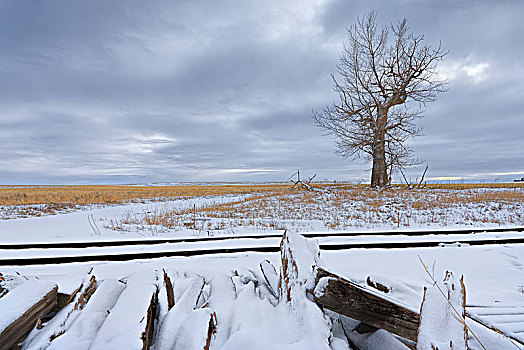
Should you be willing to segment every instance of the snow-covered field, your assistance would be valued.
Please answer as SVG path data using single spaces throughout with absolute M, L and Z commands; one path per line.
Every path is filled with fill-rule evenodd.
M 281 232 L 285 229 L 296 232 L 383 230 L 410 230 L 415 229 L 475 227 L 513 227 L 524 226 L 524 187 L 511 188 L 476 188 L 459 190 L 441 189 L 426 189 L 407 191 L 342 190 L 335 188 L 325 188 L 319 191 L 298 191 L 286 193 L 239 194 L 193 197 L 167 201 L 138 203 L 114 206 L 85 206 L 76 211 L 56 215 L 0 220 L 0 240 L 4 242 L 25 242 L 68 241 L 98 239 L 121 239 L 143 237 L 172 237 L 253 234 L 262 233 Z M 13 210 L 4 205 L 0 211 L 9 212 Z
M 360 335 L 348 328 L 348 321 L 332 321 L 330 341 L 323 339 L 326 333 L 309 301 L 303 301 L 299 310 L 277 299 L 260 276 L 260 263 L 267 259 L 279 270 L 280 254 L 251 252 L 184 258 L 164 258 L 123 262 L 99 262 L 33 266 L 0 266 L 8 290 L 35 279 L 57 283 L 61 293 L 72 293 L 89 271 L 96 276 L 99 288 L 85 310 L 64 324 L 65 333 L 54 340 L 50 349 L 91 348 L 111 348 L 111 341 L 118 342 L 115 325 L 142 309 L 149 299 L 142 297 L 158 284 L 160 308 L 154 350 L 196 348 L 192 341 L 201 337 L 198 325 L 207 325 L 210 315 L 216 314 L 218 327 L 210 345 L 211 349 L 352 349 L 399 349 L 407 348 L 387 334 Z M 474 189 L 458 192 L 447 190 L 415 191 L 408 194 L 392 193 L 382 196 L 372 193 L 359 197 L 347 196 L 335 191 L 299 192 L 280 195 L 226 195 L 189 198 L 164 202 L 137 203 L 119 206 L 94 207 L 59 215 L 0 220 L 0 242 L 7 243 L 103 240 L 145 238 L 278 233 L 285 229 L 299 232 L 348 230 L 357 231 L 398 230 L 399 235 L 390 237 L 340 237 L 320 239 L 321 243 L 380 241 L 412 241 L 418 239 L 403 235 L 402 230 L 471 227 L 509 227 L 524 226 L 524 206 L 521 189 Z M 448 245 L 432 248 L 388 249 L 358 249 L 320 252 L 323 262 L 330 271 L 365 285 L 368 277 L 391 287 L 390 296 L 413 310 L 420 310 L 424 287 L 433 283 L 419 260 L 427 264 L 437 280 L 441 281 L 446 271 L 451 270 L 457 276 L 463 275 L 466 287 L 467 311 L 473 318 L 498 329 L 524 343 L 524 244 L 482 246 Z M 179 250 L 257 245 L 278 245 L 278 238 L 168 244 L 150 248 L 127 246 L 110 248 L 114 254 L 151 249 Z M 524 349 L 523 345 L 490 331 L 470 319 L 469 324 L 486 349 Z M 162 305 L 165 291 L 160 277 L 164 268 L 173 278 L 176 297 L 181 303 L 173 317 Z M 1 250 L 1 258 L 40 257 L 73 253 L 67 250 L 30 249 L 23 251 Z M 203 299 L 197 298 L 198 308 L 184 309 L 183 304 L 192 302 L 188 291 L 200 281 L 206 285 Z M 25 344 L 26 349 L 48 348 L 49 343 L 41 343 L 42 339 L 35 330 Z M 521 232 L 494 234 L 477 234 L 475 238 L 490 237 L 521 237 Z M 470 337 L 470 349 L 483 349 L 479 343 Z M 102 248 L 85 248 L 84 253 L 95 254 Z M 446 237 L 434 236 L 426 239 L 445 241 Z M 134 327 L 117 331 L 125 336 Z M 5 296 L 0 299 L 0 308 L 9 308 L 2 300 Z M 462 240 L 457 236 L 447 242 Z

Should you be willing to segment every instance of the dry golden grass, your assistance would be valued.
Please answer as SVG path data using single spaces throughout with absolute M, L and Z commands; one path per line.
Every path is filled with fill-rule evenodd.
M 115 186 L 97 185 L 75 186 L 48 186 L 36 187 L 30 186 L 0 187 L 0 205 L 60 205 L 67 206 L 71 205 L 108 204 L 118 204 L 135 201 L 152 200 L 162 200 L 188 197 L 211 196 L 230 194 L 237 194 L 262 193 L 266 192 L 277 193 L 284 191 L 291 187 L 288 185 L 205 185 L 183 186 Z
M 214 195 L 262 193 L 283 193 L 292 187 L 288 184 L 251 184 L 247 185 L 199 185 L 177 186 L 135 186 L 101 185 L 55 186 L 0 186 L 0 205 L 60 205 L 67 206 L 71 205 L 108 204 L 119 204 L 132 201 L 157 200 Z M 443 184 L 427 185 L 425 189 L 451 189 L 462 190 L 480 188 L 524 188 L 524 183 L 510 183 L 508 184 Z M 376 195 L 376 191 L 368 191 L 367 185 L 322 184 L 315 186 L 335 188 L 353 193 L 357 190 L 360 195 Z M 393 188 L 403 190 L 400 185 Z M 379 191 L 385 194 L 391 191 Z
M 262 185 L 203 185 L 181 186 L 119 186 L 97 185 L 71 186 L 0 186 L 0 207 L 4 207 L 0 214 L 0 219 L 7 219 L 21 217 L 36 217 L 44 215 L 52 215 L 62 212 L 72 211 L 90 205 L 106 205 L 121 204 L 133 202 L 162 201 L 183 198 L 206 196 L 216 196 L 230 194 L 268 193 L 277 194 L 287 190 L 291 185 L 260 184 Z

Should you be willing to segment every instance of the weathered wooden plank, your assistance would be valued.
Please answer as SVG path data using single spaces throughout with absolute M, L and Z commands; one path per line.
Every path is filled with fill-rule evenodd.
M 413 341 L 417 341 L 417 331 L 419 323 L 419 314 L 371 292 L 359 285 L 318 267 L 315 286 L 316 287 L 308 291 L 313 295 L 315 300 L 320 307 L 327 309 L 352 318 L 374 327 L 384 329 L 394 334 Z
M 55 285 L 50 287 L 42 284 L 41 288 L 34 286 L 30 281 L 20 287 L 16 288 L 3 298 L 0 307 L 1 316 L 6 318 L 7 324 L 0 326 L 0 350 L 7 350 L 23 340 L 39 319 L 51 312 L 57 303 L 57 294 L 58 287 Z
M 279 293 L 280 299 L 287 302 L 291 301 L 293 292 L 296 288 L 300 289 L 306 282 L 311 275 L 315 266 L 324 266 L 320 258 L 320 254 L 317 240 L 308 240 L 300 234 L 291 232 L 285 231 L 280 245 L 281 255 L 281 263 L 279 287 Z
M 64 333 L 53 340 L 45 350 L 62 350 L 66 349 L 83 350 L 88 350 L 98 331 L 104 322 L 108 314 L 108 310 L 112 310 L 121 293 L 125 288 L 125 284 L 115 279 L 106 279 L 100 282 L 95 291 L 83 309 L 71 323 Z M 34 349 L 30 345 L 27 349 Z
M 156 277 L 156 273 L 149 272 L 135 273 L 126 279 L 126 288 L 120 295 L 117 301 L 99 330 L 90 347 L 93 350 L 120 349 L 133 350 L 146 350 L 151 346 L 156 307 L 158 300 L 158 290 Z
M 445 349 L 464 350 L 468 349 L 468 332 L 465 322 L 465 310 L 466 292 L 462 277 L 459 279 L 455 278 L 452 272 L 447 271 L 441 287 L 437 284 L 424 288 L 424 295 L 421 307 L 420 322 L 420 326 L 418 331 L 417 348 L 420 350 Z
M 204 278 L 196 277 L 189 280 L 189 285 L 185 286 L 184 291 L 181 296 L 175 299 L 175 303 L 164 319 L 160 327 L 155 343 L 155 347 L 159 349 L 176 349 L 178 343 L 178 348 L 185 348 L 181 345 L 184 341 L 188 341 L 189 336 L 184 334 L 183 330 L 185 325 L 192 325 L 191 319 L 191 315 L 197 306 L 198 302 L 205 284 Z M 182 279 L 174 280 L 175 288 Z M 206 319 L 209 320 L 209 314 Z
M 173 286 L 170 278 L 164 268 L 163 273 L 164 283 L 165 285 L 167 297 L 168 309 L 169 310 L 173 307 L 174 303 L 174 299 Z
M 64 306 L 54 315 L 52 319 L 45 323 L 44 326 L 32 331 L 24 343 L 24 349 L 46 349 L 53 340 L 64 334 L 79 314 L 95 290 L 96 288 L 96 280 L 95 276 L 91 276 L 88 284 L 87 278 L 84 279 L 79 287 L 70 296 L 69 302 Z M 55 306 L 55 312 L 56 310 L 58 306 Z

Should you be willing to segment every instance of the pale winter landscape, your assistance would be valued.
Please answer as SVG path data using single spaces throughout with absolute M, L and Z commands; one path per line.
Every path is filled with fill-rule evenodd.
M 399 1 L 307 0 L 222 2 L 138 1 L 106 2 L 56 1 L 37 3 L 0 1 L 0 274 L 0 350 L 88 349 L 197 350 L 285 349 L 294 350 L 449 350 L 524 349 L 524 145 L 523 140 L 524 48 L 516 44 L 524 30 L 522 3 L 508 1 Z

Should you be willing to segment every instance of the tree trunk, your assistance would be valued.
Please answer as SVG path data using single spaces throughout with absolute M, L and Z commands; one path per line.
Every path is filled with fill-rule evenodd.
M 387 172 L 386 158 L 385 145 L 385 127 L 387 123 L 387 112 L 379 110 L 379 115 L 377 129 L 374 134 L 373 155 L 373 163 L 371 181 L 371 187 L 384 187 L 389 184 Z

